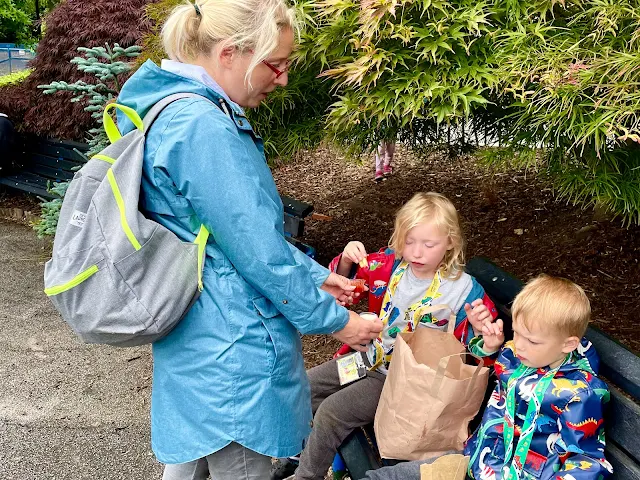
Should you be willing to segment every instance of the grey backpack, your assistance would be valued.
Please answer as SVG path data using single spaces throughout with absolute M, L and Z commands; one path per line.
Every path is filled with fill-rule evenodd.
M 74 176 L 64 197 L 54 242 L 52 258 L 46 263 L 44 275 L 45 291 L 64 319 L 84 342 L 108 344 L 123 347 L 152 343 L 169 333 L 187 312 L 203 288 L 202 275 L 208 231 L 203 224 L 193 243 L 184 242 L 168 229 L 143 215 L 138 208 L 146 134 L 159 113 L 169 104 L 181 98 L 194 97 L 205 98 L 195 94 L 182 93 L 169 96 L 157 103 L 142 121 L 134 110 L 123 105 L 111 104 L 105 109 L 104 126 L 112 145 L 90 159 Z M 111 108 L 120 109 L 137 127 L 122 138 L 109 114 Z

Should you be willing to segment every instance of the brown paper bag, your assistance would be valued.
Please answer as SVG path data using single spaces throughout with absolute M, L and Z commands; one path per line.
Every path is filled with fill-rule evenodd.
M 453 336 L 455 317 L 451 314 L 447 332 L 425 327 L 417 328 L 415 332 L 401 334 L 397 338 L 392 359 L 375 416 L 374 428 L 381 457 L 402 460 L 423 460 L 452 450 L 461 451 L 468 436 L 468 422 L 477 414 L 483 401 L 488 381 L 489 369 L 482 366 L 467 365 L 463 361 L 465 347 Z M 424 312 L 446 309 L 450 310 L 448 306 L 437 305 Z
M 464 480 L 465 478 L 470 457 L 457 454 L 442 456 L 432 464 L 422 464 L 420 467 L 421 480 Z

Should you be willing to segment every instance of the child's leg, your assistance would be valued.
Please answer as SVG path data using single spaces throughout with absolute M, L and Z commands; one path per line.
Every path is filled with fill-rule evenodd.
M 331 395 L 343 388 L 340 384 L 337 368 L 337 361 L 334 359 L 307 370 L 307 375 L 310 383 L 311 391 L 311 395 L 312 411 L 314 415 L 323 401 Z
M 383 176 L 385 156 L 385 151 L 384 142 L 381 142 L 377 148 L 375 154 L 375 180 L 377 181 L 382 180 Z
M 392 164 L 395 151 L 395 141 L 385 141 L 384 144 L 384 155 L 383 174 L 388 175 L 392 173 L 393 166 Z
M 300 463 L 295 475 L 296 480 L 323 480 L 338 448 L 350 433 L 356 428 L 371 423 L 374 419 L 385 376 L 376 372 L 370 372 L 366 377 L 347 386 L 329 396 L 319 404 L 315 413 L 313 429 L 300 458 Z M 336 368 L 334 377 L 337 382 L 338 375 Z

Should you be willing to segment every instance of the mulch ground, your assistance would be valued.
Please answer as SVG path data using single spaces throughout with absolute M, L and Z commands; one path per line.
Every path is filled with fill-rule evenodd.
M 423 157 L 400 149 L 396 154 L 394 175 L 379 185 L 373 181 L 372 159 L 363 157 L 359 163 L 349 162 L 332 150 L 321 149 L 306 154 L 296 162 L 277 167 L 273 172 L 281 193 L 312 203 L 316 212 L 332 216 L 332 221 L 307 220 L 303 240 L 318 250 L 317 261 L 326 265 L 351 240 L 361 240 L 370 252 L 387 244 L 393 228 L 393 217 L 398 208 L 417 191 L 437 191 L 451 199 L 460 213 L 467 242 L 467 258 L 479 255 L 488 257 L 504 269 L 525 281 L 543 272 L 571 279 L 584 288 L 592 301 L 593 323 L 633 350 L 640 351 L 640 331 L 635 324 L 635 316 L 640 309 L 640 226 L 625 228 L 619 220 L 602 218 L 591 209 L 582 209 L 556 199 L 548 181 L 538 176 L 515 171 L 495 174 L 478 165 L 473 157 L 451 159 L 435 154 Z M 307 337 L 305 341 L 305 357 L 310 366 L 330 358 L 339 343 L 325 337 Z
M 331 216 L 331 221 L 307 220 L 303 240 L 317 249 L 317 261 L 326 265 L 351 240 L 361 240 L 370 252 L 387 244 L 392 231 L 395 211 L 417 191 L 437 191 L 449 197 L 460 211 L 467 242 L 467 258 L 483 255 L 524 281 L 543 272 L 568 278 L 584 287 L 592 301 L 593 323 L 633 350 L 640 351 L 640 331 L 635 324 L 635 316 L 640 310 L 640 226 L 625 228 L 619 220 L 602 218 L 591 209 L 584 209 L 556 200 L 548 181 L 541 177 L 516 171 L 494 174 L 479 166 L 471 156 L 451 159 L 435 154 L 424 156 L 398 149 L 395 160 L 395 172 L 389 179 L 379 184 L 373 182 L 372 159 L 364 156 L 359 162 L 349 161 L 332 149 L 322 148 L 302 155 L 297 161 L 276 167 L 274 173 L 280 192 L 313 204 L 316 212 Z M 304 339 L 305 357 L 309 367 L 331 358 L 340 343 L 328 336 L 309 336 Z M 37 213 L 37 201 L 32 197 L 2 190 L 0 194 L 0 213 L 21 210 Z M 359 305 L 355 309 L 366 310 L 366 305 Z

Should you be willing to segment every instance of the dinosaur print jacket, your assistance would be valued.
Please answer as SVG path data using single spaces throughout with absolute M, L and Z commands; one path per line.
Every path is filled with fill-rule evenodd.
M 611 476 L 612 468 L 605 458 L 604 452 L 605 444 L 603 418 L 603 405 L 610 399 L 607 385 L 596 376 L 599 362 L 595 348 L 584 338 L 577 350 L 572 353 L 572 358 L 559 369 L 543 397 L 533 436 L 520 479 L 598 480 Z M 504 420 L 508 379 L 521 363 L 515 355 L 513 342 L 507 342 L 495 363 L 495 371 L 498 378 L 497 384 L 486 407 L 480 427 L 469 439 L 465 447 L 465 454 L 470 456 L 469 475 L 476 480 L 501 480 L 509 470 L 509 464 L 505 465 Z M 515 387 L 515 442 L 517 443 L 527 408 L 537 382 L 549 369 L 543 368 L 519 380 Z

